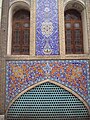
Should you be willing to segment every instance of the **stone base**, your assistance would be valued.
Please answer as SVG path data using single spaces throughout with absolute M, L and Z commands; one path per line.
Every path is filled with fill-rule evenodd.
M 0 120 L 4 120 L 4 115 L 0 115 Z

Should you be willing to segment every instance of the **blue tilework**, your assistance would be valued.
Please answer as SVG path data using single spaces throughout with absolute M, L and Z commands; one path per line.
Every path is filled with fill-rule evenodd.
M 56 0 L 37 0 L 36 15 L 36 55 L 58 55 L 59 53 L 59 37 L 58 22 L 58 1 Z
M 88 61 L 84 60 L 64 60 L 66 61 L 58 60 L 53 60 L 47 61 L 41 60 L 43 61 L 7 61 L 6 70 L 6 102 L 7 104 L 18 94 L 22 91 L 26 89 L 26 88 L 39 82 L 47 79 L 53 80 L 64 85 L 69 88 L 76 92 L 81 96 L 89 103 L 90 100 L 89 97 L 88 87 L 90 90 L 89 85 L 89 66 Z
M 87 73 L 88 85 L 88 98 L 89 96 L 88 100 L 89 106 L 90 104 L 90 60 L 89 62 L 89 66 L 88 64 L 89 72 Z

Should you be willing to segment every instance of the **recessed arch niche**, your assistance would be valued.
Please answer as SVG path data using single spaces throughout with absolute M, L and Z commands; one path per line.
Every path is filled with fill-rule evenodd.
M 23 10 L 21 9 L 29 11 L 30 14 L 30 4 L 29 3 L 25 1 L 26 2 L 22 1 L 16 1 L 18 2 L 13 2 L 10 7 L 9 9 L 9 13 L 8 17 L 9 15 L 8 20 L 8 35 L 7 48 L 7 55 L 11 55 L 12 41 L 12 27 L 13 15 L 20 10 Z
M 85 2 L 82 0 L 75 0 L 77 1 L 70 0 L 66 0 L 64 3 L 64 11 L 70 10 L 73 9 L 78 11 L 81 15 L 82 20 L 82 24 L 83 38 L 83 44 L 84 54 L 88 54 L 89 50 L 88 49 L 88 39 L 87 26 L 87 20 L 86 7 Z M 87 46 L 87 47 L 86 48 L 86 46 Z

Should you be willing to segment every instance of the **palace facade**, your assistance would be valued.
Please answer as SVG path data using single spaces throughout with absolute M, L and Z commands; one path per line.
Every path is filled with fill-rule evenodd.
M 90 0 L 0 0 L 0 120 L 90 120 Z

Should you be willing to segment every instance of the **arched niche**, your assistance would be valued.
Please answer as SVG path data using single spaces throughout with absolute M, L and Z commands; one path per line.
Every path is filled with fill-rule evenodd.
M 12 41 L 12 22 L 13 16 L 17 11 L 22 10 L 20 9 L 26 10 L 30 12 L 30 4 L 29 3 L 25 1 L 25 2 L 22 0 L 21 1 L 13 2 L 10 7 L 9 10 L 8 24 L 8 35 L 7 48 L 7 55 L 11 55 Z
M 82 20 L 83 34 L 83 42 L 84 54 L 88 54 L 89 53 L 88 46 L 88 40 L 87 27 L 87 18 L 86 11 L 87 13 L 86 8 L 86 6 L 84 2 L 85 1 L 79 0 L 74 1 L 72 0 L 66 0 L 64 3 L 64 11 L 68 10 L 73 9 L 77 10 L 80 14 L 81 13 Z

